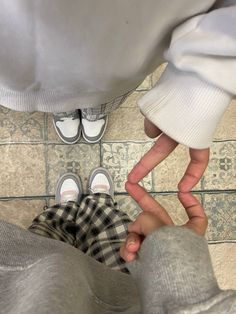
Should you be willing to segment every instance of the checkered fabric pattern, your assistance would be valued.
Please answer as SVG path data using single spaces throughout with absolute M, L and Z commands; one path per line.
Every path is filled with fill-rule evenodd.
M 115 270 L 120 270 L 124 272 L 128 272 L 124 260 L 120 257 L 119 252 L 121 244 L 125 239 L 127 235 L 127 227 L 131 220 L 126 214 L 117 209 L 117 205 L 109 195 L 98 193 L 85 197 L 79 205 L 74 202 L 69 202 L 65 205 L 55 205 L 47 209 L 33 220 L 32 224 L 29 228 L 30 231 L 36 234 L 65 242 L 77 248 L 102 263 Z
M 121 96 L 117 97 L 108 103 L 102 104 L 93 108 L 89 108 L 81 109 L 82 117 L 90 121 L 95 121 L 103 118 L 110 113 L 118 108 L 126 99 L 133 91 L 134 90 L 132 90 Z

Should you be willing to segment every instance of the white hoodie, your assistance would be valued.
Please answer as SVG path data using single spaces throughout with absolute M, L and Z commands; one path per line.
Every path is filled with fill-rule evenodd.
M 0 0 L 0 104 L 19 111 L 36 111 L 57 112 L 95 106 L 104 103 L 133 89 L 150 73 L 166 59 L 169 63 L 158 84 L 139 101 L 141 111 L 164 132 L 177 141 L 193 148 L 204 148 L 210 145 L 214 131 L 219 120 L 236 91 L 236 1 L 190 0 L 167 1 L 163 0 L 96 0 Z

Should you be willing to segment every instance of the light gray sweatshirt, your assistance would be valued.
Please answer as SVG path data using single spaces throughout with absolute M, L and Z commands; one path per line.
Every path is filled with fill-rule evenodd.
M 236 0 L 178 0 L 174 1 L 158 0 L 98 0 L 0 0 L 0 104 L 19 111 L 36 111 L 57 112 L 95 106 L 104 103 L 133 89 L 150 73 L 165 60 L 170 62 L 160 82 L 140 100 L 139 104 L 142 112 L 164 132 L 177 141 L 193 148 L 204 148 L 210 145 L 214 131 L 219 120 L 236 91 Z
M 0 221 L 0 314 L 111 314 L 115 313 L 132 314 L 201 314 L 236 314 L 236 293 L 230 290 L 226 291 L 221 291 L 218 286 L 212 268 L 207 243 L 204 238 L 183 227 L 163 227 L 146 238 L 142 245 L 138 260 L 129 266 L 132 275 L 126 274 L 112 270 L 71 246 L 65 243 L 39 236 L 4 222 Z

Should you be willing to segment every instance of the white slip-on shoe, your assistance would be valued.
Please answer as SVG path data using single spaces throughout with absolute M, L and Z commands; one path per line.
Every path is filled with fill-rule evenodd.
M 107 169 L 101 167 L 97 167 L 99 168 L 94 169 L 91 174 L 89 179 L 88 186 L 89 193 L 94 194 L 99 193 L 103 193 L 109 195 L 113 198 L 114 198 L 114 184 L 111 176 Z
M 108 116 L 106 115 L 105 117 L 98 120 L 92 121 L 90 121 L 82 117 L 81 121 L 82 127 L 82 135 L 86 142 L 91 143 L 96 143 L 100 141 L 104 134 L 107 126 L 108 120 Z
M 57 183 L 55 195 L 55 200 L 56 204 L 65 204 L 70 201 L 74 202 L 79 203 L 81 199 L 83 194 L 83 190 L 81 181 L 80 177 L 72 173 L 67 173 L 62 176 L 59 179 Z
M 53 124 L 56 131 L 59 137 L 64 143 L 69 144 L 75 144 L 79 139 L 81 135 L 81 125 L 80 114 L 79 110 L 75 110 L 75 111 L 56 113 L 53 114 Z

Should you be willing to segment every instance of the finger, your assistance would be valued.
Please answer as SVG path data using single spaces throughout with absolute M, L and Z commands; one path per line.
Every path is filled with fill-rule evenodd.
M 123 243 L 120 248 L 120 256 L 127 262 L 131 262 L 136 259 L 136 255 L 137 257 L 136 253 L 130 253 L 126 250 L 125 245 L 124 243 Z
M 158 216 L 152 213 L 148 212 L 144 211 L 146 212 L 142 212 L 133 223 L 129 225 L 129 232 L 132 232 L 136 234 L 143 235 L 144 237 L 150 234 L 155 231 L 159 228 L 165 225 L 166 225 Z
M 120 250 L 120 254 L 123 259 L 128 262 L 129 262 L 135 259 L 136 258 L 136 254 L 140 248 L 143 238 L 137 234 L 130 232 L 132 233 L 129 233 L 126 239 L 125 243 L 122 244 Z
M 134 167 L 131 171 L 128 176 L 128 180 L 132 183 L 137 183 L 142 179 L 156 166 L 163 160 L 175 149 L 178 144 L 178 143 L 166 135 L 162 134 L 153 146 L 141 159 Z
M 126 190 L 130 195 L 139 205 L 144 211 L 147 211 L 153 213 L 166 224 L 173 224 L 173 223 L 170 217 L 164 208 L 142 187 L 137 184 L 131 184 L 130 182 L 126 182 L 125 186 Z
M 209 160 L 209 149 L 195 150 L 197 149 L 190 149 L 190 156 L 191 160 L 184 175 L 179 184 L 178 187 L 181 192 L 188 192 L 198 183 L 207 167 Z
M 184 225 L 187 227 L 193 230 L 200 235 L 204 235 L 206 231 L 208 223 L 207 221 L 207 217 L 202 206 L 196 198 L 190 193 L 179 193 L 178 196 L 180 201 L 184 207 L 189 218 L 189 221 Z
M 125 248 L 128 253 L 136 253 L 140 248 L 141 244 L 143 240 L 143 237 L 142 237 L 138 234 L 131 231 L 130 232 L 127 237 L 125 244 Z
M 144 130 L 147 136 L 151 138 L 154 138 L 158 136 L 163 132 L 155 126 L 151 121 L 146 118 L 144 120 Z

